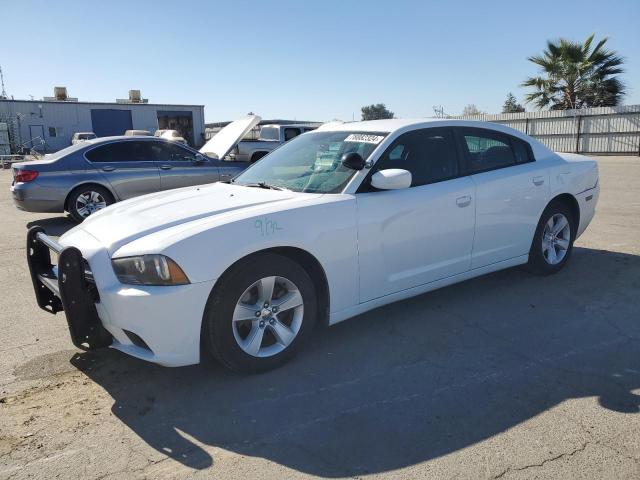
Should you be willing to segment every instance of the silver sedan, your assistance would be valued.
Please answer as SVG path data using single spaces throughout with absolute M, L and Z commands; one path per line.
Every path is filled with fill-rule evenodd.
M 23 211 L 56 213 L 67 211 L 79 222 L 94 212 L 115 202 L 152 192 L 231 179 L 246 167 L 249 163 L 225 161 L 210 157 L 188 147 L 162 138 L 121 136 L 117 137 L 106 137 L 76 144 L 39 160 L 13 164 L 13 181 L 11 189 L 15 205 Z

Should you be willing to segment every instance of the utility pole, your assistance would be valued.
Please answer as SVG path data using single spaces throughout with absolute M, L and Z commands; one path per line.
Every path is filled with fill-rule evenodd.
M 3 75 L 1 65 L 0 68 L 0 87 L 1 85 L 0 99 L 7 99 L 8 97 L 5 88 Z

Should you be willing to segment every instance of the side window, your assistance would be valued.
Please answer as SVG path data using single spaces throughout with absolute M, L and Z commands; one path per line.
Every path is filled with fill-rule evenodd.
M 510 166 L 515 164 L 516 160 L 510 144 L 509 137 L 498 132 L 487 130 L 471 128 L 471 129 L 464 128 L 460 130 L 462 137 L 462 145 L 471 173 L 475 173 L 488 170 Z
M 521 163 L 526 163 L 534 160 L 533 155 L 531 151 L 531 147 L 525 142 L 521 140 L 511 137 L 511 141 L 516 161 L 519 165 Z
M 152 150 L 154 159 L 158 161 L 184 161 L 186 162 L 195 160 L 195 154 L 192 152 L 175 144 L 164 142 L 154 141 L 156 142 L 149 142 L 151 150 Z
M 300 130 L 297 128 L 285 128 L 284 131 L 284 138 L 285 142 L 290 140 L 294 138 L 300 134 Z
M 376 165 L 375 171 L 384 169 L 397 168 L 408 170 L 412 175 L 412 187 L 428 184 L 452 178 L 458 175 L 458 164 L 455 144 L 451 130 L 447 128 L 429 128 L 409 132 L 402 135 L 393 142 Z
M 153 161 L 152 153 L 148 146 L 148 142 L 132 141 L 123 141 L 111 143 L 97 147 L 87 152 L 86 156 L 89 161 L 99 163 L 104 162 Z

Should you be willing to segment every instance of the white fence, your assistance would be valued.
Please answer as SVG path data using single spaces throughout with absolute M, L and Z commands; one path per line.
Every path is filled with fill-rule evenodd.
M 555 151 L 594 154 L 611 154 L 640 155 L 640 105 L 631 105 L 618 107 L 604 107 L 574 110 L 526 112 L 507 114 L 483 115 L 452 117 L 459 118 L 481 120 L 499 123 L 521 131 L 537 139 Z

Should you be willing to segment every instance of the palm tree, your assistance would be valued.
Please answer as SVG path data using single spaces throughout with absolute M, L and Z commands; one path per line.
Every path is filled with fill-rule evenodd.
M 525 95 L 525 102 L 534 104 L 537 108 L 570 109 L 618 105 L 625 93 L 625 86 L 616 75 L 622 73 L 623 59 L 614 51 L 605 49 L 604 46 L 608 39 L 603 37 L 592 49 L 593 34 L 582 44 L 562 38 L 558 42 L 548 41 L 546 50 L 541 55 L 531 56 L 527 59 L 540 67 L 543 75 L 527 78 L 521 85 L 534 88 L 533 92 Z

